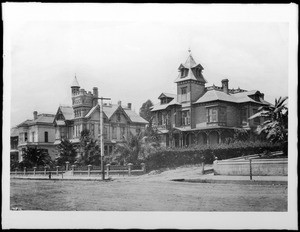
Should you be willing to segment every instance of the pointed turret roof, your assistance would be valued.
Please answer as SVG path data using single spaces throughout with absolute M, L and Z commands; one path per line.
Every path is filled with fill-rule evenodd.
M 192 68 L 196 66 L 197 66 L 197 65 L 193 57 L 192 56 L 191 51 L 184 65 L 182 65 L 186 68 Z
M 76 74 L 71 85 L 71 87 L 80 87 L 77 79 Z
M 197 64 L 194 59 L 191 53 L 191 50 L 189 50 L 189 55 L 185 63 L 180 65 L 178 69 L 181 71 L 183 70 L 181 69 L 188 69 L 185 75 L 183 77 L 181 73 L 180 73 L 178 77 L 175 81 L 175 83 L 182 81 L 189 80 L 194 80 L 199 81 L 205 83 L 207 83 L 206 79 L 203 76 L 201 72 L 204 69 L 201 64 Z M 198 72 L 195 71 L 198 70 Z M 199 71 L 200 69 L 200 73 Z

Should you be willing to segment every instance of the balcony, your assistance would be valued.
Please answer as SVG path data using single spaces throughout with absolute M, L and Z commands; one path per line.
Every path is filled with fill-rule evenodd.
M 207 126 L 227 126 L 227 123 L 225 122 L 207 122 Z

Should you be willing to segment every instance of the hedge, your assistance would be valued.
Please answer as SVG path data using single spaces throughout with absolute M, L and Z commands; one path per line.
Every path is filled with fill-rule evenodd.
M 160 148 L 152 153 L 148 155 L 144 162 L 145 162 L 148 171 L 163 168 L 173 168 L 178 167 L 183 165 L 198 164 L 202 163 L 203 161 L 207 164 L 212 164 L 216 157 L 220 160 L 249 155 L 254 154 L 258 154 L 264 152 L 265 150 L 274 151 L 282 150 L 282 147 L 278 144 L 273 144 L 266 142 L 237 142 L 233 143 L 227 144 L 205 145 L 183 148 Z

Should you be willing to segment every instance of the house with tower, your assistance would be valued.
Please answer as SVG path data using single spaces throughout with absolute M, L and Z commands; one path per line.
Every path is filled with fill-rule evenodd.
M 76 75 L 71 86 L 71 94 L 72 106 L 59 106 L 53 121 L 55 130 L 55 145 L 59 144 L 63 138 L 69 139 L 72 143 L 77 144 L 80 142 L 81 131 L 85 130 L 89 130 L 91 136 L 99 141 L 101 132 L 100 123 L 100 106 L 98 103 L 98 97 L 99 95 L 97 86 L 93 88 L 93 92 L 82 89 L 79 84 Z M 128 137 L 131 134 L 135 135 L 140 132 L 143 132 L 148 122 L 141 117 L 131 109 L 131 102 L 124 106 L 120 100 L 117 104 L 104 103 L 103 108 L 103 125 L 104 129 L 103 133 L 104 147 L 104 155 L 111 155 L 113 151 L 114 147 L 117 143 L 123 143 Z
M 207 82 L 203 75 L 204 68 L 194 60 L 190 50 L 186 63 L 181 63 L 178 69 L 179 73 L 178 77 L 174 81 L 177 86 L 177 94 L 161 93 L 158 98 L 160 102 L 152 107 L 153 119 L 153 124 L 160 132 L 163 143 L 167 146 L 173 146 L 177 147 L 188 146 L 195 144 L 216 144 L 225 142 L 227 138 L 232 137 L 235 131 L 243 129 L 250 130 L 260 124 L 262 119 L 258 118 L 250 120 L 248 119 L 257 112 L 259 107 L 271 104 L 264 100 L 264 94 L 257 90 L 250 90 L 229 88 L 229 80 L 225 79 L 221 80 L 221 86 L 206 86 Z

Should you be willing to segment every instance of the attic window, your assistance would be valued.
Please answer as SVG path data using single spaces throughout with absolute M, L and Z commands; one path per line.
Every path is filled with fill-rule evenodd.
M 121 115 L 118 111 L 117 116 L 117 122 L 120 122 L 121 120 Z

